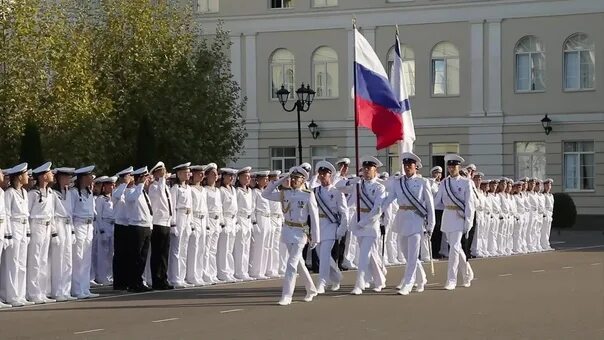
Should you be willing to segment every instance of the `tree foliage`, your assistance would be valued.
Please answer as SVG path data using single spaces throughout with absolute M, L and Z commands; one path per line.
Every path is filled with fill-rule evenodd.
M 0 23 L 5 37 L 0 43 L 0 131 L 0 163 L 12 164 L 18 157 L 19 145 L 27 122 L 34 122 L 39 129 L 46 156 L 58 165 L 78 166 L 94 162 L 100 170 L 112 171 L 125 167 L 134 160 L 149 162 L 153 155 L 171 165 L 183 161 L 224 163 L 235 156 L 241 149 L 245 133 L 241 116 L 245 99 L 240 97 L 240 86 L 232 80 L 228 53 L 229 37 L 220 24 L 211 39 L 203 34 L 192 16 L 190 6 L 173 5 L 145 0 L 105 0 L 95 7 L 83 7 L 81 1 L 69 0 L 49 1 L 34 0 L 30 1 L 2 2 Z M 139 158 L 143 145 L 137 142 L 143 127 L 154 139 L 152 150 Z

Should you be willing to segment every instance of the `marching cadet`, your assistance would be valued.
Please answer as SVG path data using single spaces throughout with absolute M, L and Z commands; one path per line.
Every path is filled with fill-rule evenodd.
M 348 158 L 340 158 L 336 163 L 337 171 L 334 175 L 332 180 L 332 184 L 335 185 L 341 180 L 346 180 L 347 178 L 349 167 L 351 160 Z
M 281 202 L 278 200 L 275 201 L 269 200 L 271 215 L 271 231 L 268 261 L 268 271 L 273 277 L 275 273 L 279 276 L 283 276 L 285 273 L 287 257 L 287 246 L 282 242 L 281 235 L 284 216 L 282 209 Z M 268 180 L 270 184 L 281 178 L 287 178 L 282 182 L 282 186 L 287 185 L 289 188 L 289 177 L 282 174 L 280 170 L 273 170 L 269 172 Z M 278 185 L 274 190 L 282 190 Z
M 359 179 L 356 178 L 356 175 L 349 175 L 348 178 L 338 181 L 336 187 L 343 192 L 347 201 L 347 206 L 349 211 L 348 215 L 349 219 L 349 229 L 345 236 L 345 244 L 343 258 L 341 262 L 341 267 L 346 270 L 357 268 L 358 256 L 357 258 L 358 248 L 358 242 L 350 227 L 357 221 L 352 219 L 356 214 L 356 197 L 354 193 L 355 188 L 354 183 L 357 183 Z
M 435 222 L 434 203 L 429 181 L 417 175 L 417 168 L 421 166 L 421 159 L 416 155 L 410 152 L 406 152 L 401 155 L 405 175 L 396 180 L 391 187 L 387 197 L 381 205 L 385 208 L 396 200 L 399 207 L 394 223 L 394 227 L 399 236 L 399 247 L 404 249 L 407 264 L 403 278 L 399 287 L 398 295 L 408 295 L 417 281 L 417 292 L 423 292 L 427 279 L 419 258 L 422 235 L 427 234 L 429 239 L 434 228 Z
M 95 209 L 95 201 L 91 190 L 93 182 L 92 176 L 95 166 L 88 166 L 75 170 L 76 179 L 74 185 L 71 191 L 71 200 L 75 237 L 75 243 L 73 246 L 73 263 L 72 286 L 72 294 L 79 299 L 84 299 L 93 297 L 97 297 L 100 295 L 90 292 L 92 243 L 94 232 L 93 222 Z
M 71 195 L 69 188 L 70 180 L 76 168 L 70 168 L 63 167 L 54 169 L 54 179 L 53 193 L 55 197 L 54 202 L 54 219 L 55 229 L 57 233 L 58 242 L 51 242 L 49 254 L 51 274 L 51 283 L 50 296 L 57 301 L 65 301 L 78 299 L 71 296 L 72 266 L 72 261 L 73 243 L 75 241 L 72 218 Z
M 204 178 L 204 173 L 205 167 L 201 165 L 195 165 L 190 167 L 192 175 L 190 181 L 192 200 L 192 215 L 191 226 L 192 234 L 189 241 L 187 256 L 187 264 L 186 281 L 197 286 L 203 286 L 211 283 L 204 281 L 204 262 L 206 249 L 207 235 L 207 218 L 208 214 L 207 205 L 207 191 L 201 184 Z
M 132 236 L 132 230 L 128 227 L 129 223 L 125 200 L 125 193 L 130 190 L 134 185 L 132 174 L 133 170 L 132 165 L 116 174 L 120 183 L 116 189 L 112 192 L 112 198 L 115 224 L 114 225 L 114 244 L 113 267 L 113 290 L 126 290 L 128 281 L 128 264 L 129 258 L 128 253 Z
M 262 193 L 263 197 L 272 201 L 277 201 L 281 203 L 284 216 L 284 223 L 281 236 L 288 249 L 287 263 L 283 285 L 282 296 L 278 304 L 283 306 L 291 304 L 295 286 L 297 271 L 300 271 L 300 277 L 306 289 L 306 295 L 303 301 L 310 302 L 317 294 L 317 290 L 308 271 L 303 262 L 302 253 L 305 244 L 310 241 L 312 249 L 320 242 L 318 227 L 311 228 L 308 224 L 309 216 L 312 226 L 317 226 L 319 221 L 317 202 L 313 192 L 303 189 L 304 182 L 309 178 L 308 172 L 299 166 L 291 168 L 288 175 L 269 185 Z M 289 178 L 291 179 L 291 189 L 287 190 L 275 191 L 277 187 Z
M 432 254 L 438 258 L 442 257 L 446 257 L 447 249 L 446 235 L 441 232 L 441 223 L 443 212 L 444 211 L 437 208 L 435 210 L 435 228 L 432 235 Z M 438 192 L 439 187 L 442 177 L 443 169 L 439 166 L 434 166 L 430 171 L 430 176 L 429 180 L 433 197 L 434 198 Z
M 457 154 L 449 154 L 444 157 L 449 175 L 446 179 L 441 182 L 434 204 L 444 210 L 442 221 L 441 230 L 446 234 L 449 245 L 448 276 L 447 282 L 444 288 L 447 290 L 454 290 L 457 284 L 457 279 L 458 269 L 461 269 L 461 273 L 464 287 L 469 287 L 474 276 L 470 264 L 469 264 L 461 247 L 461 238 L 463 234 L 467 234 L 472 226 L 474 213 L 474 201 L 470 181 L 466 178 L 461 177 L 459 172 L 460 164 L 465 160 Z
M 206 249 L 203 262 L 204 266 L 204 281 L 210 283 L 216 283 L 220 282 L 217 277 L 218 268 L 217 265 L 217 252 L 219 236 L 221 231 L 222 218 L 222 199 L 220 189 L 215 186 L 218 178 L 217 165 L 214 163 L 209 163 L 205 168 L 204 188 L 206 189 L 207 197 L 208 221 L 206 244 Z
M 97 218 L 96 219 L 98 230 L 97 262 L 96 275 L 96 282 L 103 285 L 109 284 L 113 281 L 112 274 L 112 266 L 114 241 L 113 237 L 114 233 L 114 226 L 115 222 L 114 215 L 113 202 L 111 196 L 117 181 L 117 177 L 111 177 L 103 176 L 100 181 L 101 185 L 100 194 L 97 198 L 95 204 Z
M 173 169 L 176 175 L 176 179 L 171 188 L 170 195 L 173 204 L 172 209 L 173 209 L 170 232 L 170 240 L 168 266 L 168 281 L 176 288 L 183 288 L 190 287 L 194 284 L 185 282 L 187 270 L 187 255 L 189 240 L 191 236 L 192 198 L 191 188 L 188 184 L 190 169 L 190 161 L 176 166 Z
M 397 265 L 402 263 L 399 260 L 400 247 L 398 245 L 398 240 L 399 236 L 397 232 L 397 229 L 394 225 L 394 218 L 390 218 L 397 215 L 399 207 L 396 201 L 392 201 L 389 207 L 384 207 L 384 223 L 386 231 L 385 240 L 385 249 L 386 255 L 384 261 L 384 265 Z M 391 187 L 400 179 L 400 176 L 392 176 L 384 183 L 387 192 L 391 191 Z
M 127 252 L 128 260 L 127 273 L 128 277 L 127 284 L 129 292 L 144 292 L 152 290 L 143 283 L 143 275 L 147 261 L 151 237 L 151 232 L 153 220 L 152 216 L 153 212 L 148 194 L 148 189 L 151 179 L 151 177 L 146 166 L 132 172 L 135 185 L 133 189 L 129 189 L 125 194 L 125 199 L 129 222 L 128 227 L 131 231 L 131 237 Z
M 158 290 L 165 290 L 174 289 L 168 280 L 168 265 L 170 250 L 170 237 L 173 214 L 171 193 L 166 178 L 167 176 L 165 164 L 160 161 L 151 168 L 150 172 L 153 177 L 153 181 L 149 185 L 148 194 L 153 212 L 153 226 L 151 234 L 151 245 L 150 264 L 152 288 Z
M 352 233 L 356 236 L 359 248 L 358 269 L 356 282 L 351 294 L 356 295 L 360 295 L 366 287 L 369 277 L 373 277 L 374 291 L 379 292 L 385 287 L 385 275 L 382 269 L 380 257 L 378 254 L 376 239 L 380 233 L 380 220 L 382 213 L 382 203 L 385 197 L 385 186 L 377 181 L 377 169 L 384 165 L 373 156 L 366 156 L 361 158 L 362 170 L 362 178 L 355 179 L 353 184 L 360 183 L 359 187 L 353 192 L 360 197 L 360 206 L 356 209 L 361 212 L 359 217 L 354 216 L 351 226 Z
M 26 186 L 29 180 L 27 173 L 28 163 L 23 163 L 6 170 L 9 177 L 9 185 L 4 195 L 7 220 L 7 237 L 5 241 L 7 245 L 4 252 L 4 259 L 1 272 L 3 300 L 14 307 L 18 307 L 26 305 L 31 305 L 34 303 L 26 300 L 26 273 L 27 247 L 29 242 L 30 236 L 28 201 L 28 196 L 24 186 Z
M 315 225 L 318 229 L 320 241 L 319 245 L 319 283 L 317 286 L 317 294 L 324 294 L 326 285 L 330 283 L 332 291 L 339 291 L 342 276 L 337 264 L 332 257 L 332 249 L 336 240 L 341 239 L 345 234 L 347 230 L 348 216 L 348 211 L 343 193 L 336 189 L 332 183 L 331 176 L 336 173 L 335 167 L 330 163 L 326 161 L 319 161 L 316 165 L 316 169 L 320 186 L 314 188 L 313 191 L 318 205 L 319 215 L 319 224 Z
M 550 238 L 551 229 L 553 218 L 554 197 L 551 191 L 552 186 L 553 182 L 553 179 L 549 178 L 543 182 L 544 187 L 543 189 L 543 193 L 545 200 L 545 205 L 544 224 L 541 231 L 541 236 L 540 240 L 542 248 L 546 251 L 553 250 L 550 244 L 549 238 Z
M 220 173 L 222 174 L 220 190 L 222 201 L 222 217 L 221 230 L 218 242 L 217 262 L 218 268 L 218 278 L 224 282 L 237 282 L 241 280 L 234 277 L 234 261 L 233 252 L 235 237 L 238 229 L 237 220 L 237 214 L 238 210 L 236 189 L 233 186 L 233 181 L 237 171 L 230 168 L 221 168 Z
M 47 284 L 50 283 L 50 276 L 48 258 L 50 242 L 52 238 L 53 244 L 57 245 L 59 241 L 55 226 L 53 219 L 54 217 L 55 197 L 49 184 L 54 180 L 51 170 L 52 162 L 47 162 L 32 171 L 33 175 L 36 180 L 36 184 L 33 189 L 28 192 L 29 220 L 31 233 L 30 243 L 28 247 L 27 266 L 27 299 L 32 302 L 39 304 L 56 301 L 46 296 L 50 289 Z
M 245 167 L 237 171 L 236 191 L 237 207 L 237 221 L 238 229 L 234 241 L 233 253 L 234 261 L 234 274 L 235 278 L 244 281 L 248 281 L 252 279 L 249 274 L 250 258 L 250 248 L 252 229 L 252 224 L 256 224 L 256 218 L 254 212 L 253 190 L 249 186 L 251 179 L 250 173 L 252 167 Z M 266 273 L 266 269 L 262 274 Z
M 273 243 L 273 227 L 271 223 L 271 202 L 262 196 L 262 191 L 266 188 L 268 181 L 269 171 L 256 171 L 257 188 L 253 189 L 252 194 L 252 205 L 254 208 L 251 238 L 249 275 L 253 278 L 258 279 L 262 279 L 268 277 L 278 277 L 279 249 L 279 240 Z

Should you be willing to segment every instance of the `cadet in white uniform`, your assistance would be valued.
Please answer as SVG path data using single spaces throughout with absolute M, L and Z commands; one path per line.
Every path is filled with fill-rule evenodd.
M 382 213 L 382 203 L 385 197 L 385 186 L 377 181 L 377 168 L 383 165 L 380 161 L 373 157 L 369 156 L 361 157 L 363 176 L 362 180 L 356 178 L 353 184 L 360 183 L 353 192 L 356 200 L 356 195 L 360 196 L 360 205 L 357 209 L 360 213 L 360 219 L 355 216 L 351 222 L 350 227 L 353 234 L 357 239 L 359 248 L 358 269 L 356 282 L 351 294 L 356 295 L 360 295 L 366 287 L 366 284 L 372 277 L 374 285 L 374 291 L 379 292 L 385 287 L 386 281 L 385 275 L 382 269 L 382 265 L 381 258 L 378 253 L 377 244 L 377 238 L 380 233 L 380 220 Z
M 170 195 L 173 205 L 173 209 L 170 233 L 170 253 L 168 263 L 168 281 L 176 288 L 183 288 L 192 286 L 195 283 L 185 282 L 187 270 L 187 255 L 189 240 L 192 233 L 191 227 L 192 209 L 192 195 L 191 188 L 188 184 L 190 169 L 190 162 L 174 166 L 173 170 L 176 174 L 175 183 L 171 186 Z
M 450 176 L 441 182 L 438 193 L 435 199 L 435 206 L 439 207 L 444 210 L 442 221 L 441 230 L 446 233 L 450 248 L 449 252 L 448 269 L 448 277 L 447 282 L 444 288 L 448 290 L 456 289 L 458 269 L 460 269 L 462 275 L 464 287 L 469 287 L 474 275 L 461 246 L 461 238 L 463 234 L 468 234 L 473 223 L 474 211 L 474 206 L 472 190 L 470 181 L 466 178 L 461 177 L 459 173 L 460 168 L 460 164 L 464 161 L 462 157 L 454 154 L 449 154 L 444 157 Z
M 399 208 L 394 221 L 394 227 L 399 237 L 399 247 L 405 250 L 405 255 L 407 263 L 404 275 L 398 293 L 402 295 L 408 295 L 417 281 L 417 292 L 423 292 L 427 279 L 419 257 L 422 235 L 426 234 L 429 240 L 435 224 L 434 204 L 429 181 L 417 175 L 417 168 L 421 166 L 421 159 L 413 153 L 406 152 L 401 155 L 405 175 L 396 180 L 391 187 L 387 197 L 382 204 L 384 208 L 392 202 L 396 201 Z
M 332 249 L 336 240 L 342 238 L 346 233 L 348 226 L 348 209 L 346 205 L 346 200 L 342 192 L 336 188 L 332 183 L 331 176 L 336 173 L 334 165 L 326 161 L 319 161 L 315 168 L 318 175 L 319 186 L 313 189 L 314 194 L 318 204 L 319 214 L 319 237 L 321 241 L 319 244 L 319 283 L 317 286 L 317 293 L 324 294 L 326 285 L 330 283 L 332 291 L 339 290 L 342 275 L 337 264 L 332 257 Z
M 118 177 L 106 177 L 100 180 L 101 186 L 101 194 L 97 197 L 95 205 L 97 218 L 98 235 L 99 241 L 97 251 L 97 259 L 96 282 L 104 285 L 109 284 L 113 281 L 112 274 L 112 270 L 114 238 L 113 239 L 115 222 L 114 217 L 113 203 L 111 196 Z
M 164 163 L 159 161 L 150 171 L 154 179 L 149 186 L 149 197 L 153 214 L 153 228 L 151 236 L 151 247 L 150 264 L 152 288 L 158 290 L 168 290 L 174 287 L 169 284 L 167 275 L 170 250 L 170 235 L 173 211 L 172 206 L 173 204 L 169 188 L 166 182 L 166 168 Z
M 27 267 L 27 299 L 32 302 L 39 304 L 56 301 L 47 297 L 47 293 L 51 291 L 48 285 L 50 282 L 50 276 L 48 258 L 50 241 L 52 240 L 55 245 L 59 242 L 58 236 L 53 219 L 54 217 L 55 197 L 52 190 L 49 185 L 54 179 L 51 170 L 52 162 L 48 162 L 31 171 L 36 181 L 34 188 L 28 192 L 29 219 L 31 234 L 30 242 L 28 246 Z
M 0 170 L 0 269 L 1 267 L 3 250 L 8 247 L 11 242 L 9 240 L 9 236 L 7 232 L 7 224 L 5 204 L 4 191 L 2 187 L 4 182 L 4 171 Z M 12 307 L 11 305 L 3 303 L 0 297 L 0 308 Z M 0 296 L 4 294 L 0 294 Z
M 543 193 L 545 200 L 545 211 L 544 224 L 541 231 L 541 240 L 540 238 L 541 245 L 544 250 L 548 251 L 553 249 L 550 244 L 549 238 L 550 238 L 551 229 L 553 218 L 554 197 L 551 191 L 552 186 L 553 182 L 553 179 L 549 178 L 543 182 L 544 186 Z
M 195 165 L 190 167 L 192 174 L 190 182 L 191 183 L 192 203 L 192 215 L 191 226 L 192 234 L 189 241 L 187 257 L 187 266 L 186 281 L 200 287 L 211 283 L 204 281 L 204 262 L 206 249 L 207 235 L 207 219 L 208 215 L 207 204 L 207 190 L 200 184 L 203 180 L 205 167 L 201 165 Z
M 315 247 L 320 241 L 318 228 L 313 228 L 308 225 L 308 217 L 313 226 L 317 226 L 319 221 L 317 202 L 313 192 L 303 189 L 303 184 L 308 178 L 308 173 L 300 167 L 293 167 L 290 171 L 289 176 L 284 177 L 277 181 L 272 183 L 263 191 L 262 195 L 269 200 L 281 202 L 284 216 L 284 223 L 281 236 L 288 249 L 288 257 L 283 286 L 282 296 L 279 302 L 280 305 L 290 305 L 295 286 L 297 270 L 300 270 L 300 277 L 306 289 L 307 294 L 304 300 L 309 303 L 317 294 L 316 288 L 302 258 L 302 251 L 310 236 L 311 248 Z M 291 176 L 291 189 L 279 191 L 274 190 Z
M 71 296 L 72 267 L 73 255 L 72 257 L 73 243 L 75 240 L 72 220 L 71 193 L 69 190 L 69 183 L 76 168 L 69 168 L 63 167 L 54 169 L 55 184 L 53 190 L 55 196 L 54 217 L 55 230 L 57 231 L 57 237 L 59 242 L 51 242 L 50 247 L 50 253 L 51 285 L 50 296 L 58 301 L 65 301 L 78 299 Z
M 220 189 L 216 187 L 216 181 L 218 176 L 216 163 L 211 163 L 206 166 L 205 173 L 205 187 L 207 194 L 208 222 L 206 250 L 204 254 L 204 282 L 215 283 L 220 282 L 217 277 L 217 253 L 218 241 L 221 230 L 222 218 L 222 201 Z
M 233 250 L 234 264 L 234 277 L 240 280 L 247 281 L 252 279 L 249 274 L 250 258 L 250 248 L 252 229 L 252 224 L 256 224 L 256 217 L 254 213 L 254 207 L 253 190 L 249 186 L 251 179 L 250 175 L 251 167 L 245 167 L 237 171 L 236 194 L 237 192 L 237 208 L 238 206 L 237 219 L 238 229 L 235 237 Z
M 151 232 L 153 221 L 152 217 L 153 212 L 148 194 L 148 189 L 151 179 L 146 166 L 132 172 L 132 176 L 134 177 L 135 187 L 128 190 L 125 194 L 125 200 L 129 223 L 128 228 L 132 230 L 132 237 L 128 246 L 129 265 L 127 269 L 128 279 L 128 291 L 135 292 L 144 292 L 152 289 L 143 283 L 143 275 L 147 261 L 151 238 Z
M 279 253 L 279 240 L 274 243 L 272 238 L 274 234 L 271 222 L 271 202 L 262 196 L 262 191 L 266 188 L 268 181 L 269 171 L 260 171 L 256 173 L 256 187 L 252 192 L 253 207 L 254 207 L 251 238 L 249 275 L 253 278 L 261 279 L 267 277 L 278 277 Z M 272 249 L 273 243 L 277 249 Z
M 7 237 L 4 241 L 8 243 L 4 253 L 4 258 L 0 272 L 2 281 L 2 293 L 4 301 L 15 307 L 34 304 L 26 300 L 26 273 L 27 247 L 30 239 L 28 199 L 27 191 L 23 188 L 29 182 L 29 178 L 27 174 L 27 163 L 22 163 L 7 170 L 7 175 L 9 176 L 10 186 L 6 191 L 4 195 L 7 220 Z
M 237 171 L 230 168 L 221 168 L 220 171 L 222 175 L 220 190 L 222 201 L 222 215 L 223 217 L 221 225 L 222 229 L 218 241 L 217 261 L 218 271 L 217 275 L 220 280 L 226 282 L 236 282 L 241 280 L 234 278 L 234 263 L 233 252 L 235 237 L 238 229 L 237 220 L 237 214 L 238 210 L 236 189 L 232 185 L 234 177 Z
M 89 166 L 75 170 L 76 179 L 73 187 L 71 190 L 71 201 L 75 235 L 75 243 L 73 246 L 73 263 L 72 286 L 72 294 L 79 299 L 83 299 L 93 297 L 98 297 L 98 294 L 90 292 L 90 279 L 93 234 L 94 232 L 93 223 L 95 208 L 95 201 L 91 190 L 92 184 L 92 173 L 95 167 L 93 166 Z
M 287 247 L 282 241 L 281 236 L 283 220 L 283 214 L 280 201 L 269 201 L 271 216 L 270 218 L 271 228 L 269 239 L 269 251 L 267 269 L 267 276 L 271 277 L 284 276 L 287 257 Z M 280 170 L 269 171 L 268 182 L 276 182 L 282 174 Z M 289 178 L 285 179 L 281 185 L 289 185 Z M 265 186 L 260 193 L 260 196 L 265 188 Z M 278 187 L 274 190 L 280 190 Z

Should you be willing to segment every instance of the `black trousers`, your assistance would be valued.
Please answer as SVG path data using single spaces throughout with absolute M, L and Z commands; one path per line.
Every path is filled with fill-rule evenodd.
M 129 227 L 132 231 L 132 238 L 129 246 L 130 250 L 129 265 L 130 263 L 128 274 L 129 272 L 128 288 L 138 288 L 143 286 L 143 281 L 142 276 L 144 272 L 148 255 L 151 237 L 151 228 L 131 225 Z
M 170 227 L 157 225 L 154 225 L 151 235 L 151 249 L 150 264 L 153 288 L 160 288 L 168 285 L 167 275 L 170 237 Z
M 443 214 L 443 210 L 435 210 L 435 226 L 432 235 L 431 239 L 432 253 L 434 258 L 440 258 L 441 256 L 439 253 L 442 239 L 441 224 Z
M 129 227 L 119 224 L 114 224 L 114 244 L 113 267 L 113 285 L 114 289 L 126 289 L 128 284 L 127 269 L 127 257 L 126 253 L 128 249 L 129 241 Z

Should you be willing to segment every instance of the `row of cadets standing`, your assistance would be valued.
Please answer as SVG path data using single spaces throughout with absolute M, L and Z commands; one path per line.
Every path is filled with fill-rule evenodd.
M 192 205 L 192 213 L 191 228 L 192 234 L 189 241 L 188 246 L 187 268 L 186 281 L 197 286 L 209 284 L 204 279 L 204 271 L 205 267 L 204 262 L 206 249 L 208 230 L 208 223 L 207 218 L 208 214 L 207 197 L 206 189 L 202 185 L 205 167 L 200 165 L 190 166 L 191 174 L 190 185 L 191 183 Z
M 96 282 L 103 285 L 112 283 L 113 277 L 113 270 L 114 228 L 115 221 L 114 216 L 113 203 L 111 195 L 115 187 L 117 177 L 103 176 L 95 179 L 95 185 L 97 182 L 100 186 L 98 195 L 95 202 L 96 217 L 95 224 L 95 236 L 93 242 L 96 240 L 96 252 L 93 248 L 93 264 L 96 260 L 96 266 L 93 278 Z
M 271 202 L 262 196 L 262 191 L 266 188 L 268 181 L 269 171 L 260 171 L 255 173 L 255 178 L 258 188 L 252 189 L 252 193 L 253 219 L 251 229 L 251 240 L 249 260 L 250 265 L 248 274 L 251 278 L 260 279 L 266 278 L 269 275 L 273 276 L 276 272 L 272 274 L 272 243 L 273 226 L 271 223 Z
M 208 283 L 217 283 L 221 281 L 218 278 L 217 254 L 218 252 L 218 242 L 222 228 L 222 202 L 221 191 L 216 185 L 218 178 L 218 168 L 215 163 L 211 163 L 205 166 L 205 187 L 207 198 L 207 207 L 208 211 L 207 226 L 206 247 L 203 258 L 204 270 L 204 281 Z
M 170 192 L 172 211 L 172 215 L 170 230 L 170 237 L 168 267 L 168 280 L 170 284 L 177 288 L 191 287 L 194 283 L 190 282 L 186 283 L 186 276 L 193 268 L 187 268 L 188 248 L 190 239 L 193 232 L 191 229 L 192 213 L 192 205 L 193 201 L 191 188 L 188 183 L 191 163 L 187 162 L 176 166 L 173 169 L 176 175 L 175 181 L 172 186 Z
M 252 279 L 249 274 L 250 260 L 250 251 L 252 232 L 252 225 L 257 225 L 256 216 L 254 213 L 254 201 L 253 190 L 249 187 L 251 180 L 251 167 L 244 167 L 236 172 L 237 178 L 235 185 L 236 189 L 237 207 L 237 228 L 233 247 L 234 267 L 234 277 L 238 280 L 244 281 Z
M 424 239 L 430 239 L 435 223 L 434 203 L 430 186 L 430 182 L 417 174 L 417 169 L 421 167 L 421 159 L 413 153 L 407 152 L 401 155 L 404 174 L 393 182 L 387 197 L 382 204 L 385 210 L 394 201 L 397 205 L 397 211 L 393 223 L 394 232 L 398 235 L 398 245 L 403 251 L 407 260 L 404 276 L 397 288 L 400 295 L 408 295 L 416 283 L 418 292 L 423 292 L 427 279 L 420 258 L 420 248 Z
M 284 216 L 281 238 L 287 248 L 288 255 L 283 285 L 282 295 L 279 304 L 287 306 L 291 303 L 296 281 L 296 275 L 299 271 L 300 277 L 306 289 L 305 301 L 310 302 L 317 295 L 317 291 L 302 257 L 302 252 L 310 237 L 310 248 L 314 249 L 320 241 L 318 228 L 310 228 L 308 222 L 309 218 L 312 225 L 317 227 L 319 221 L 317 202 L 313 192 L 303 189 L 303 184 L 309 177 L 308 172 L 301 167 L 297 166 L 290 169 L 289 174 L 272 183 L 262 192 L 262 196 L 271 201 L 277 201 L 281 203 Z M 289 178 L 291 189 L 277 191 L 276 189 Z

